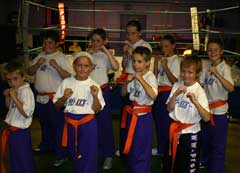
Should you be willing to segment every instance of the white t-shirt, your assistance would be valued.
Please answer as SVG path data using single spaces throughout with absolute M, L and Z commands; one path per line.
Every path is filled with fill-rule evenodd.
M 99 51 L 92 53 L 92 54 L 94 69 L 90 75 L 93 80 L 97 82 L 101 85 L 108 83 L 108 71 L 112 69 L 111 65 L 107 56 L 104 52 Z
M 174 55 L 170 57 L 166 57 L 167 61 L 168 59 L 167 65 L 172 74 L 178 79 L 180 75 L 180 66 L 181 58 L 176 55 Z M 172 84 L 169 80 L 166 73 L 165 72 L 160 61 L 159 60 L 158 69 L 158 73 L 157 78 L 159 87 L 160 86 L 172 86 Z
M 136 47 L 143 46 L 149 48 L 152 53 L 152 49 L 150 45 L 150 44 L 142 39 L 140 39 L 140 40 L 136 42 L 133 44 L 129 43 L 132 47 L 134 50 Z M 128 73 L 133 74 L 134 72 L 134 70 L 132 66 L 132 55 L 129 55 L 128 53 L 128 58 L 127 56 L 128 60 L 127 65 L 125 69 L 126 73 Z
M 169 113 L 169 115 L 173 120 L 178 121 L 182 123 L 193 124 L 195 124 L 181 131 L 182 134 L 189 133 L 196 133 L 200 131 L 200 124 L 201 116 L 200 116 L 198 111 L 194 105 L 186 95 L 190 92 L 193 93 L 201 106 L 208 111 L 209 111 L 208 102 L 207 97 L 204 90 L 198 82 L 197 82 L 191 86 L 186 87 L 187 89 L 186 93 L 183 93 L 177 96 L 176 99 L 175 106 L 173 111 Z M 184 82 L 181 80 L 174 84 L 169 97 L 166 103 L 168 103 L 170 99 L 178 88 L 181 86 L 184 86 Z
M 87 80 L 83 81 L 76 80 L 74 76 L 71 76 L 71 77 L 64 79 L 62 83 L 60 85 L 54 97 L 53 101 L 54 103 L 60 98 L 64 95 L 64 90 L 67 88 L 71 88 L 73 92 L 73 94 L 68 99 L 65 104 L 66 108 L 65 106 L 64 112 L 66 113 L 79 114 L 94 114 L 94 111 L 92 110 L 93 98 L 90 91 L 90 87 L 93 85 L 97 86 L 99 88 L 98 97 L 99 100 L 102 107 L 102 110 L 105 105 L 105 104 L 99 84 L 98 84 L 89 77 Z
M 23 109 L 27 116 L 28 117 L 25 117 L 21 114 L 16 106 L 15 102 L 12 99 L 10 102 L 9 110 L 6 117 L 5 122 L 10 125 L 23 129 L 27 128 L 31 125 L 32 119 L 32 115 L 34 111 L 35 105 L 34 96 L 32 91 L 28 83 L 25 83 L 24 85 L 19 88 L 18 89 L 17 91 L 19 100 L 21 101 L 23 105 Z
M 201 74 L 200 81 L 201 83 L 204 87 L 206 94 L 208 98 L 209 103 L 215 102 L 221 100 L 228 100 L 228 92 L 223 86 L 219 80 L 213 75 L 209 72 L 209 68 L 211 67 L 211 64 L 208 64 L 203 71 L 202 76 Z M 233 80 L 231 74 L 231 70 L 229 66 L 227 65 L 225 61 L 223 61 L 219 64 L 218 64 L 216 68 L 219 74 L 221 75 L 232 84 L 233 84 Z M 214 114 L 224 114 L 227 112 L 228 108 L 228 104 L 226 103 L 225 105 L 212 109 L 211 108 L 211 113 Z
M 46 60 L 46 62 L 40 66 L 36 73 L 35 80 L 35 86 L 36 90 L 40 93 L 47 93 L 56 92 L 57 89 L 59 85 L 62 81 L 63 80 L 60 75 L 55 68 L 50 65 L 49 62 L 51 59 L 55 59 L 58 65 L 62 67 L 63 69 L 72 74 L 73 74 L 73 70 L 67 59 L 63 53 L 58 51 L 56 52 L 51 54 L 47 54 L 44 52 L 40 53 L 33 61 L 33 63 L 32 65 L 36 64 L 41 57 L 45 58 Z
M 150 98 L 146 92 L 143 87 L 137 79 L 135 79 L 128 83 L 127 88 L 127 92 L 130 93 L 129 99 L 132 101 L 136 101 L 138 104 L 143 105 L 152 105 L 154 101 Z M 158 92 L 157 89 L 157 81 L 155 75 L 150 71 L 148 71 L 145 75 L 144 73 L 143 79 L 151 86 L 153 90 L 156 94 L 156 96 Z

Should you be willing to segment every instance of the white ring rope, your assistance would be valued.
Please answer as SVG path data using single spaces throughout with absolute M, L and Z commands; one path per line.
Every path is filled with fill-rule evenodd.
M 126 10 L 110 10 L 90 9 L 66 9 L 66 11 L 79 12 L 97 12 L 114 13 L 125 13 L 132 14 L 139 13 L 144 14 L 142 13 L 157 14 L 190 14 L 190 12 L 188 10 L 187 12 L 181 11 L 170 11 L 166 10 L 162 11 L 127 11 L 126 13 Z M 56 11 L 58 11 L 58 8 L 51 7 L 44 5 L 29 1 L 24 1 L 27 3 L 31 5 L 34 5 L 39 7 L 46 8 Z M 240 8 L 240 7 L 238 4 L 237 6 L 229 7 L 220 9 L 216 9 L 210 10 L 212 12 L 228 11 L 229 10 Z M 206 11 L 199 11 L 198 14 L 210 13 L 209 12 Z

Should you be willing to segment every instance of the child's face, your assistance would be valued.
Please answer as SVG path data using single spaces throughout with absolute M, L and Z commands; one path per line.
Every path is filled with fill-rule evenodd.
M 104 43 L 104 40 L 102 39 L 100 35 L 96 34 L 94 34 L 91 39 L 92 48 L 95 50 L 99 50 Z
M 76 59 L 74 64 L 73 65 L 74 71 L 76 72 L 76 76 L 77 80 L 86 80 L 91 72 L 92 72 L 93 68 L 92 64 L 89 59 L 90 58 L 84 57 L 80 57 L 82 58 L 78 58 Z
M 56 52 L 59 45 L 58 44 L 58 43 L 53 40 L 49 38 L 47 40 L 46 38 L 43 42 L 43 48 L 46 53 L 46 54 L 50 54 Z
M 196 82 L 197 78 L 196 68 L 192 65 L 188 66 L 182 66 L 181 69 L 180 76 L 184 82 L 184 85 L 189 86 L 193 85 Z
M 223 53 L 223 49 L 221 49 L 221 47 L 216 43 L 210 43 L 207 48 L 207 51 L 209 59 L 214 62 L 221 59 L 221 57 Z
M 12 73 L 7 73 L 6 76 L 7 81 L 10 87 L 15 89 L 19 89 L 18 88 L 24 85 L 24 78 L 25 80 L 24 76 L 22 76 L 19 74 L 15 72 L 10 72 Z
M 138 41 L 139 39 L 140 41 L 141 34 L 142 33 L 137 30 L 137 27 L 133 26 L 128 26 L 126 29 L 126 37 L 129 42 L 133 44 L 134 43 Z
M 165 56 L 172 56 L 170 55 L 174 53 L 175 44 L 172 44 L 168 41 L 170 40 L 162 40 L 162 49 Z
M 133 62 L 132 62 L 133 64 L 133 68 L 136 73 L 141 72 L 145 72 L 147 71 L 150 64 L 150 62 L 145 61 L 144 57 L 142 55 L 138 54 L 134 53 L 136 54 L 133 54 Z

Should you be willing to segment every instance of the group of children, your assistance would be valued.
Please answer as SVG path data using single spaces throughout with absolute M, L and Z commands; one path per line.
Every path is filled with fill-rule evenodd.
M 154 65 L 154 73 L 150 69 L 150 63 L 152 55 L 151 48 L 148 43 L 141 39 L 141 24 L 134 19 L 127 24 L 126 35 L 127 39 L 123 48 L 124 54 L 122 64 L 127 74 L 127 78 L 122 85 L 121 96 L 129 98 L 130 104 L 123 107 L 121 119 L 121 144 L 120 151 L 127 164 L 127 173 L 151 173 L 151 155 L 158 155 L 164 158 L 163 167 L 164 172 L 199 172 L 200 152 L 200 143 L 202 150 L 201 162 L 208 168 L 210 173 L 223 173 L 227 132 L 227 96 L 234 88 L 230 68 L 222 58 L 223 50 L 223 43 L 218 39 L 208 40 L 207 51 L 211 63 L 202 70 L 202 61 L 197 57 L 190 55 L 181 59 L 174 53 L 175 41 L 171 35 L 164 36 L 162 42 L 164 55 L 155 58 Z M 110 102 L 110 95 L 107 74 L 108 70 L 118 70 L 119 64 L 110 52 L 105 48 L 106 32 L 102 29 L 94 29 L 89 36 L 93 48 L 88 52 L 79 52 L 74 54 L 72 68 L 62 53 L 57 51 L 58 37 L 56 32 L 49 30 L 43 37 L 43 52 L 36 57 L 28 70 L 28 74 L 35 74 L 35 87 L 37 91 L 36 106 L 36 111 L 40 121 L 42 138 L 40 144 L 34 151 L 55 151 L 56 159 L 54 166 L 60 166 L 69 156 L 72 160 L 74 173 L 97 173 L 98 153 L 101 153 L 104 159 L 103 169 L 110 169 L 115 151 Z M 7 138 L 9 139 L 10 171 L 32 173 L 35 169 L 29 129 L 35 106 L 34 96 L 28 84 L 24 82 L 24 74 L 18 63 L 9 63 L 5 68 L 7 80 L 10 88 L 4 91 L 6 104 L 9 110 L 5 120 L 7 126 L 2 135 L 1 161 L 4 159 L 4 152 Z M 157 148 L 152 149 L 153 121 L 155 121 L 157 132 Z M 1 173 L 6 172 L 3 162 L 1 162 Z

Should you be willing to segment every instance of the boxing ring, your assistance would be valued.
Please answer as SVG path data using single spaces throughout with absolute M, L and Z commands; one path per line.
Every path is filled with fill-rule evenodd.
M 60 11 L 57 3 L 49 5 L 44 5 L 36 2 L 28 1 L 23 1 L 20 8 L 22 16 L 22 24 L 18 26 L 19 30 L 22 35 L 22 39 L 24 52 L 24 62 L 27 67 L 34 54 L 36 54 L 42 50 L 42 45 L 29 49 L 27 43 L 27 36 L 30 32 L 38 35 L 42 30 L 52 29 L 60 31 L 60 33 L 64 30 L 67 36 L 71 35 L 75 36 L 80 35 L 85 39 L 80 40 L 64 38 L 62 41 L 64 46 L 76 40 L 80 44 L 85 44 L 87 50 L 87 45 L 89 45 L 89 41 L 87 37 L 88 32 L 98 27 L 102 27 L 101 25 L 96 25 L 99 18 L 98 14 L 107 21 L 109 20 L 111 15 L 122 14 L 124 21 L 124 15 L 135 15 L 139 17 L 139 14 L 144 14 L 149 16 L 174 15 L 176 17 L 184 15 L 184 19 L 192 24 L 187 28 L 177 28 L 169 27 L 163 28 L 160 21 L 152 26 L 153 30 L 146 27 L 142 32 L 145 40 L 146 40 L 153 46 L 153 56 L 150 69 L 152 69 L 154 57 L 161 53 L 160 46 L 160 37 L 164 34 L 172 34 L 176 37 L 177 51 L 180 57 L 185 49 L 193 49 L 198 50 L 200 55 L 203 59 L 207 59 L 206 46 L 209 36 L 214 35 L 219 35 L 225 38 L 229 36 L 234 37 L 240 37 L 240 32 L 233 32 L 225 30 L 211 30 L 211 22 L 212 18 L 222 12 L 227 13 L 235 10 L 239 10 L 240 6 L 239 5 L 218 9 L 206 9 L 198 12 L 196 7 L 194 15 L 190 9 L 187 11 L 182 11 L 162 10 L 140 11 L 128 9 L 108 9 L 106 8 L 96 9 L 96 6 L 92 6 L 92 9 L 86 8 L 88 9 L 80 8 L 82 9 L 70 8 L 64 8 L 65 12 L 68 16 L 65 19 L 83 14 L 89 14 L 90 18 L 86 18 L 84 24 L 74 26 L 66 22 L 65 28 L 61 28 L 61 22 L 55 25 L 49 24 L 48 14 L 52 11 L 58 14 Z M 121 52 L 121 48 L 124 43 L 123 37 L 124 39 L 125 29 L 121 27 L 117 28 L 110 28 L 104 27 L 104 28 L 109 35 L 108 41 L 108 45 L 118 61 L 120 65 L 122 60 Z M 121 76 L 122 67 L 116 72 L 114 73 L 114 77 L 109 83 L 112 89 L 112 110 L 114 114 L 120 113 L 120 108 L 125 102 L 120 95 L 120 90 L 121 84 L 116 82 L 117 78 Z M 235 116 L 240 117 L 240 112 L 232 111 L 239 107 L 240 107 L 239 101 L 240 95 L 240 79 L 238 79 L 239 75 L 235 75 L 236 79 L 234 79 L 236 90 L 229 95 L 229 112 Z M 42 18 L 46 19 L 45 22 L 48 25 L 45 27 L 35 27 L 29 26 L 29 22 L 32 16 L 30 14 L 31 8 L 41 11 Z M 232 50 L 224 49 L 224 56 L 227 61 L 229 60 L 234 60 L 234 66 L 240 61 L 240 53 Z M 71 64 L 73 56 L 69 53 L 65 54 Z M 188 38 L 187 42 L 180 38 Z M 65 6 L 70 5 L 66 2 Z M 115 38 L 117 34 L 118 39 Z M 80 22 L 76 22 L 77 25 Z

